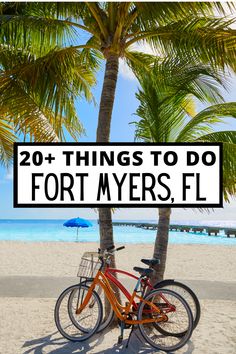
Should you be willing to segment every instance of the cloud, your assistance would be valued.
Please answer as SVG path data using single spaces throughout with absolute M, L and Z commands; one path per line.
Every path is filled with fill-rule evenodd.
M 11 166 L 7 171 L 5 177 L 6 180 L 13 180 L 13 169 Z
M 131 80 L 137 80 L 131 69 L 129 67 L 125 61 L 126 60 L 120 59 L 119 66 L 120 74 L 124 79 Z M 143 44 L 135 44 L 130 48 L 132 51 L 136 51 L 144 53 L 149 54 L 155 55 L 156 54 L 150 46 L 150 45 L 146 43 L 141 43 Z
M 125 61 L 126 60 L 120 59 L 119 66 L 119 72 L 121 76 L 125 79 L 130 80 L 137 80 L 131 69 L 129 67 Z
M 0 175 L 0 184 L 6 184 L 8 182 L 13 180 L 13 168 L 11 167 L 9 168 L 7 169 L 9 170 L 5 170 L 5 169 L 2 171 L 0 171 L 1 172 Z

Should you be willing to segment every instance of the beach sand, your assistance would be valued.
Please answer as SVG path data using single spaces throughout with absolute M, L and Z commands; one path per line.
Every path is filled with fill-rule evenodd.
M 86 243 L 40 242 L 34 243 L 28 242 L 0 241 L 0 276 L 18 275 L 49 276 L 76 276 L 78 267 L 82 254 L 87 251 L 97 251 L 98 243 Z M 236 281 L 236 274 L 235 270 L 236 260 L 236 247 L 208 245 L 178 245 L 170 244 L 168 248 L 168 261 L 165 276 L 166 278 L 173 277 L 177 279 L 191 279 L 225 281 Z M 117 253 L 117 266 L 125 270 L 131 271 L 134 266 L 142 265 L 140 258 L 152 258 L 153 244 L 126 244 L 125 249 Z
M 14 295 L 14 288 L 13 295 L 9 297 L 0 297 L 0 316 L 1 320 L 0 333 L 0 354 L 54 353 L 58 354 L 85 353 L 109 354 L 114 353 L 152 353 L 156 352 L 146 347 L 140 349 L 140 342 L 136 334 L 133 336 L 130 347 L 126 349 L 116 345 L 119 333 L 118 329 L 114 329 L 107 334 L 96 337 L 89 343 L 73 344 L 69 343 L 58 334 L 54 325 L 53 314 L 55 299 L 46 297 L 34 298 Z M 80 258 L 84 251 L 96 251 L 97 244 L 89 243 L 33 243 L 2 241 L 0 245 L 0 279 L 9 279 L 5 277 L 17 276 L 25 278 L 32 277 L 72 277 L 76 275 Z M 172 277 L 183 280 L 206 281 L 213 281 L 222 282 L 226 290 L 228 284 L 235 284 L 236 247 L 201 245 L 170 245 L 166 273 L 166 278 Z M 220 299 L 205 296 L 201 301 L 202 315 L 200 323 L 188 344 L 178 352 L 188 354 L 234 354 L 236 350 L 235 332 L 236 328 L 236 294 L 229 300 L 224 300 L 224 288 L 222 288 Z M 117 255 L 117 266 L 130 271 L 134 265 L 140 265 L 139 258 L 152 256 L 152 245 L 145 245 L 126 245 L 126 249 Z M 130 331 L 126 330 L 126 338 Z

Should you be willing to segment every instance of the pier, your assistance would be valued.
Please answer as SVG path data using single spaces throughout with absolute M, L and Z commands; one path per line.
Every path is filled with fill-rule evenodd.
M 225 236 L 229 237 L 233 236 L 236 237 L 236 228 L 219 227 L 215 226 L 192 225 L 186 225 L 170 224 L 169 229 L 170 231 L 191 232 L 200 233 L 204 232 L 208 234 L 209 236 L 213 235 L 215 236 L 219 235 L 221 231 L 224 231 Z M 147 230 L 157 230 L 158 228 L 158 224 L 151 223 L 129 222 L 122 222 L 116 221 L 118 222 L 112 222 L 113 226 L 127 226 L 141 228 Z

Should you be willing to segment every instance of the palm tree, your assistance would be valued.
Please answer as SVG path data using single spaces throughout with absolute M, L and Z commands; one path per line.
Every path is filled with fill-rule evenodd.
M 12 156 L 13 142 L 17 140 L 18 136 L 23 136 L 35 141 L 55 142 L 65 140 L 65 131 L 67 131 L 75 141 L 84 131 L 76 113 L 75 104 L 75 98 L 79 95 L 84 96 L 88 100 L 92 99 L 91 87 L 96 83 L 94 74 L 97 64 L 97 62 L 87 64 L 87 59 L 81 57 L 78 52 L 72 48 L 69 58 L 63 49 L 55 49 L 44 55 L 27 54 L 22 51 L 14 50 L 8 46 L 3 46 L 0 55 L 0 110 L 1 114 L 0 119 L 0 161 L 6 164 L 10 161 Z M 63 60 L 63 67 L 59 64 Z M 53 56 L 53 63 L 51 59 Z
M 231 21 L 214 17 L 214 10 L 225 16 L 224 7 L 218 2 L 173 3 L 157 2 L 153 3 L 139 2 L 100 2 L 48 3 L 27 3 L 2 3 L 1 8 L 1 29 L 0 36 L 2 44 L 10 45 L 30 51 L 32 49 L 45 52 L 47 48 L 54 49 L 55 45 L 64 49 L 69 57 L 72 48 L 85 56 L 90 54 L 94 59 L 100 52 L 105 60 L 105 72 L 99 110 L 97 132 L 97 142 L 108 142 L 110 137 L 110 127 L 119 67 L 119 59 L 123 58 L 130 64 L 144 68 L 154 59 L 147 55 L 134 51 L 133 45 L 147 43 L 160 55 L 167 54 L 181 58 L 186 57 L 190 60 L 197 57 L 204 62 L 210 62 L 214 66 L 235 68 L 235 30 L 230 28 Z M 111 210 L 106 207 L 99 210 L 101 249 L 114 245 L 111 217 Z M 85 33 L 86 40 L 82 41 L 79 36 L 81 32 Z M 235 7 L 231 3 L 226 5 L 231 10 Z M 73 42 L 70 36 L 74 38 Z
M 196 63 L 196 65 L 171 60 L 167 60 L 155 65 L 151 75 L 137 73 L 141 86 L 137 94 L 137 97 L 140 103 L 136 113 L 141 120 L 135 123 L 136 127 L 136 138 L 146 142 L 223 142 L 223 187 L 225 200 L 236 193 L 236 131 L 215 131 L 216 124 L 224 122 L 225 117 L 229 117 L 236 118 L 236 102 L 226 103 L 222 103 L 223 99 L 217 86 L 223 83 L 222 78 L 218 75 L 208 66 Z M 152 280 L 154 282 L 163 279 L 165 269 L 167 253 L 169 228 L 171 211 L 171 208 L 159 208 L 159 220 L 153 256 L 155 258 L 160 258 L 161 264 L 157 268 Z M 193 98 L 212 103 L 214 104 L 198 113 L 195 111 Z

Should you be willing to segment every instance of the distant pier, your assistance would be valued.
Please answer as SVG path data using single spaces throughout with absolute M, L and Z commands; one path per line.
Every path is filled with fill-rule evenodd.
M 227 237 L 231 237 L 232 236 L 236 237 L 236 228 L 219 227 L 213 226 L 191 225 L 186 225 L 170 224 L 169 229 L 170 231 L 191 232 L 197 232 L 201 233 L 204 232 L 208 234 L 209 236 L 214 235 L 216 236 L 219 235 L 220 231 L 224 231 L 224 232 Z M 121 222 L 117 221 L 119 222 L 112 222 L 113 226 L 127 226 L 141 228 L 147 230 L 157 230 L 158 228 L 158 224 L 150 223 L 128 222 Z

